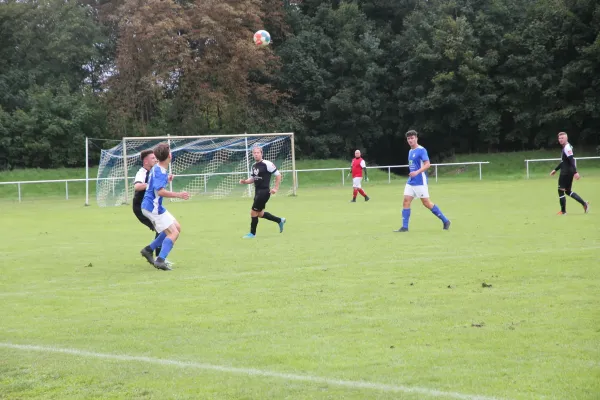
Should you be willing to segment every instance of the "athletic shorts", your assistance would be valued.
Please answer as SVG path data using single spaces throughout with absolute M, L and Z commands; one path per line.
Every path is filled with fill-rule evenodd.
M 253 200 L 252 210 L 257 211 L 261 211 L 265 209 L 266 207 L 266 203 L 269 201 L 270 197 L 270 190 L 268 189 L 263 189 L 255 191 L 254 202 Z
M 571 191 L 574 175 L 571 174 L 565 175 L 560 174 L 558 181 L 558 185 L 559 189 L 564 189 L 567 191 Z
M 362 177 L 353 177 L 353 188 L 355 188 L 360 189 L 361 187 Z
M 161 214 L 154 213 L 148 210 L 142 209 L 143 215 L 149 219 L 155 228 L 156 232 L 160 233 L 168 228 L 175 222 L 175 218 L 173 217 L 171 213 L 165 210 L 165 212 Z
M 410 196 L 414 198 L 416 197 L 421 198 L 429 198 L 428 187 L 427 185 L 412 185 L 406 184 L 404 192 L 405 197 L 406 196 Z
M 142 212 L 141 206 L 139 207 L 133 206 L 133 211 L 138 220 L 144 225 L 148 227 L 148 228 L 154 232 L 155 228 L 153 224 Z

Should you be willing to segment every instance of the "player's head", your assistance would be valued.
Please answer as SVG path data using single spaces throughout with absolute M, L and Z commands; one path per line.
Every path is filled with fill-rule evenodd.
M 252 154 L 255 160 L 255 161 L 259 162 L 262 161 L 263 153 L 262 148 L 259 146 L 254 146 L 252 150 Z
M 142 164 L 144 168 L 149 170 L 151 168 L 156 164 L 157 160 L 153 150 L 145 150 L 140 153 L 140 157 Z
M 354 154 L 355 156 L 355 158 L 359 158 L 361 157 L 361 153 L 360 150 L 356 150 Z
M 568 136 L 566 132 L 559 132 L 558 135 L 558 140 L 560 144 L 564 146 L 568 141 Z
M 411 148 L 413 148 L 417 147 L 418 143 L 418 132 L 414 130 L 410 130 L 405 134 L 408 143 Z
M 166 143 L 162 143 L 157 145 L 154 149 L 154 154 L 159 162 L 163 162 L 167 160 L 170 160 L 171 156 L 170 148 L 168 144 Z

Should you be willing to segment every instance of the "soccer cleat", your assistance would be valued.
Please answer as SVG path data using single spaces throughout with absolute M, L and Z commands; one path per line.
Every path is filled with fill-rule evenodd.
M 158 257 L 154 262 L 154 264 L 155 268 L 166 271 L 170 271 L 171 269 L 167 264 L 165 259 Z
M 565 215 L 568 213 L 561 211 L 560 211 L 556 214 L 559 215 Z
M 286 223 L 286 218 L 281 218 L 281 222 L 278 224 L 280 229 L 280 233 L 282 233 L 284 228 L 284 224 Z
M 443 228 L 444 230 L 448 230 L 450 228 L 451 222 L 449 219 L 448 221 L 447 221 L 443 224 Z
M 396 230 L 393 231 L 395 232 L 408 232 L 408 228 L 402 227 L 400 229 Z
M 250 239 L 255 238 L 255 235 L 251 233 L 249 233 L 247 234 L 241 238 L 245 239 Z
M 356 198 L 354 198 L 349 202 L 356 202 Z
M 584 207 L 583 205 L 584 209 L 584 212 L 587 213 L 589 212 L 590 205 L 589 202 L 585 202 Z
M 369 196 L 366 196 L 365 198 L 365 202 L 369 201 L 370 200 Z
M 147 247 L 144 247 L 140 252 L 143 257 L 152 265 L 154 265 L 155 261 L 153 257 L 152 250 Z

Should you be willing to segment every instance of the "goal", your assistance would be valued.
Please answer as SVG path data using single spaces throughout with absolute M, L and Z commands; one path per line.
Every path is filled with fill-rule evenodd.
M 289 195 L 296 195 L 296 181 L 293 133 L 268 133 L 259 134 L 204 136 L 127 137 L 114 147 L 101 151 L 96 186 L 96 201 L 99 207 L 117 206 L 131 202 L 134 193 L 133 182 L 135 174 L 143 166 L 139 156 L 142 151 L 153 148 L 160 143 L 168 143 L 171 149 L 172 159 L 169 172 L 175 176 L 169 187 L 170 191 L 187 191 L 191 198 L 202 197 L 220 199 L 230 197 L 249 197 L 254 195 L 253 185 L 240 185 L 238 180 L 247 178 L 254 163 L 252 148 L 259 145 L 263 150 L 263 158 L 274 163 L 283 176 L 279 193 Z M 169 199 L 176 202 L 180 199 Z

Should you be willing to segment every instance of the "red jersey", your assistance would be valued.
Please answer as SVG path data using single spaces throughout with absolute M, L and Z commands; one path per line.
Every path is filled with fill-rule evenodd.
M 352 177 L 354 178 L 361 177 L 363 176 L 362 169 L 366 167 L 366 163 L 365 163 L 364 159 L 360 158 L 354 158 L 352 161 L 351 165 L 351 169 Z

